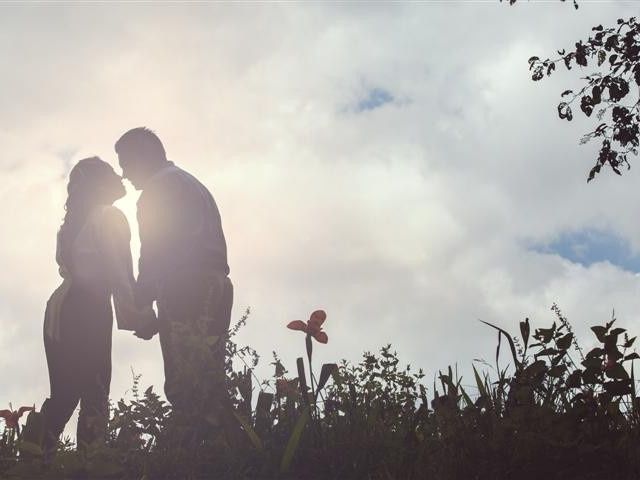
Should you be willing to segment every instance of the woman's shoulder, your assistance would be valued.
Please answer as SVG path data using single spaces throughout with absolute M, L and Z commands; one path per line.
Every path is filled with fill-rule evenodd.
M 105 229 L 109 231 L 125 232 L 129 235 L 130 229 L 128 221 L 124 213 L 118 208 L 112 205 L 107 205 L 99 208 L 95 215 L 95 222 L 101 229 Z

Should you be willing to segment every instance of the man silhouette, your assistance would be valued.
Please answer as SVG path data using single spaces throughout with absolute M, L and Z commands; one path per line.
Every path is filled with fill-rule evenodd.
M 227 249 L 217 205 L 208 189 L 194 177 L 167 160 L 163 144 L 153 131 L 141 126 L 128 131 L 114 144 L 124 176 L 142 193 L 136 205 L 141 245 L 138 276 L 135 293 L 136 303 L 142 309 L 157 301 L 158 319 L 137 331 L 136 336 L 148 340 L 159 331 L 165 374 L 165 395 L 175 409 L 188 410 L 196 382 L 184 375 L 185 346 L 179 342 L 176 328 L 179 324 L 193 328 L 205 321 L 205 331 L 196 333 L 219 338 L 214 350 L 215 365 L 210 365 L 220 372 L 224 371 L 224 340 L 229 326 L 233 297 L 233 286 L 228 277 Z

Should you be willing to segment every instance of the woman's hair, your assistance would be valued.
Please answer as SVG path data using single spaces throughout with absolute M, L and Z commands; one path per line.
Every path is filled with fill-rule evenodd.
M 66 213 L 58 234 L 58 264 L 68 263 L 71 246 L 92 208 L 101 203 L 110 202 L 114 199 L 109 198 L 114 186 L 117 176 L 111 166 L 96 156 L 80 160 L 71 170 L 67 187 L 68 196 L 65 205 Z

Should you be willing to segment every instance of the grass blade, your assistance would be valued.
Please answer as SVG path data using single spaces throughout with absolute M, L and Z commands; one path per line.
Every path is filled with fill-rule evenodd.
M 481 322 L 497 330 L 501 333 L 505 335 L 509 343 L 511 351 L 515 364 L 516 368 L 520 368 L 520 363 L 517 357 L 517 354 L 514 342 L 510 334 L 503 329 L 483 320 L 478 320 Z
M 290 436 L 282 458 L 280 470 L 284 473 L 289 469 L 298 446 L 305 427 L 310 417 L 310 407 L 306 406 L 303 410 L 295 425 L 293 430 Z
M 262 442 L 255 431 L 251 426 L 248 420 L 234 409 L 233 414 L 243 428 L 248 437 L 255 448 L 259 451 L 263 451 L 263 446 Z
M 475 367 L 475 365 L 472 365 L 478 390 L 480 394 L 481 398 L 486 399 L 484 400 L 490 401 L 490 397 L 480 376 Z

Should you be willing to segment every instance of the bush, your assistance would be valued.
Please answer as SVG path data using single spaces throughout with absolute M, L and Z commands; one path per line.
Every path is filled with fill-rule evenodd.
M 246 320 L 246 314 L 224 340 L 228 356 L 225 375 L 207 368 L 207 360 L 221 340 L 208 338 L 187 329 L 181 332 L 192 353 L 183 367 L 199 380 L 190 414 L 175 412 L 150 388 L 140 393 L 138 376 L 134 376 L 132 398 L 113 405 L 107 442 L 76 453 L 69 442 L 62 444 L 52 466 L 43 467 L 37 439 L 37 413 L 32 412 L 22 433 L 6 430 L 0 444 L 0 475 L 4 478 L 143 478 L 147 479 L 196 478 L 326 478 L 407 479 L 608 478 L 625 479 L 640 478 L 640 398 L 636 395 L 633 362 L 639 355 L 630 351 L 635 341 L 613 320 L 591 328 L 599 344 L 584 355 L 567 320 L 554 304 L 555 322 L 549 327 L 532 330 L 528 319 L 520 323 L 520 340 L 492 325 L 499 335 L 494 377 L 473 367 L 477 392 L 468 395 L 452 367 L 439 374 L 428 399 L 423 373 L 403 365 L 389 344 L 376 353 L 365 353 L 360 363 L 323 364 L 318 377 L 312 366 L 314 341 L 328 341 L 321 327 L 325 317 L 318 312 L 291 328 L 303 330 L 307 358 L 297 358 L 294 378 L 290 378 L 280 358 L 274 353 L 274 376 L 267 381 L 258 381 L 253 374 L 259 356 L 249 348 L 237 348 L 232 338 Z M 512 367 L 500 368 L 497 359 L 504 344 L 510 351 Z M 232 358 L 245 363 L 240 372 L 232 369 Z

